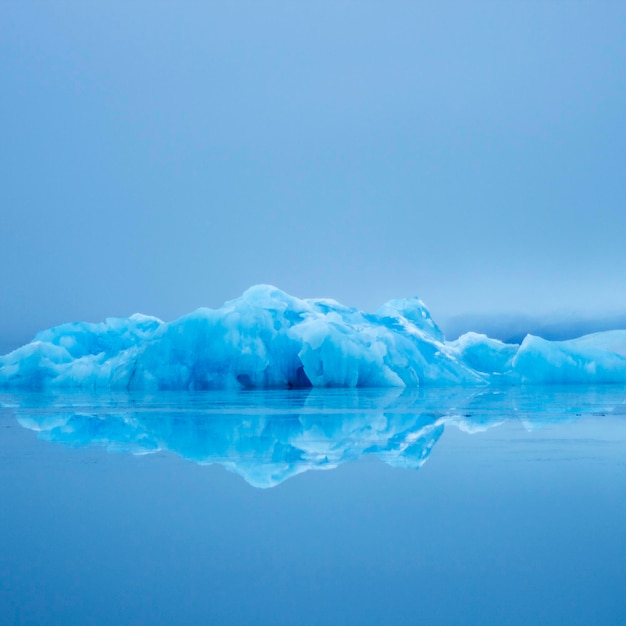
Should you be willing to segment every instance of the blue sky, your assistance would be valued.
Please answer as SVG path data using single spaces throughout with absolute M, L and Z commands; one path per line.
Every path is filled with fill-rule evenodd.
M 626 310 L 625 268 L 626 56 L 626 4 L 619 2 L 334 2 L 171 3 L 167 2 L 0 2 L 0 119 L 2 124 L 0 206 L 0 344 L 29 340 L 36 330 L 69 320 L 96 320 L 141 311 L 169 319 L 201 306 L 218 306 L 254 283 L 269 282 L 301 297 L 328 296 L 371 311 L 391 297 L 420 294 L 437 320 L 458 314 L 514 312 L 540 316 L 557 310 L 596 314 Z

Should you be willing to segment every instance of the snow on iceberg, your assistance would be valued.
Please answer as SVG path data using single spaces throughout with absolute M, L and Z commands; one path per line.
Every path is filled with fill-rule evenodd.
M 626 383 L 626 330 L 598 333 L 574 340 L 553 342 L 529 336 L 520 345 L 503 343 L 472 332 L 448 343 L 419 298 L 391 300 L 372 315 L 327 299 L 298 299 L 268 285 L 258 285 L 216 310 L 202 308 L 169 323 L 143 315 L 108 319 L 101 324 L 81 323 L 66 324 L 38 333 L 32 342 L 0 358 L 0 387 L 34 389 L 54 387 L 65 388 L 140 390 L 195 390 L 221 388 L 362 387 L 414 387 L 428 385 L 477 385 L 493 383 Z

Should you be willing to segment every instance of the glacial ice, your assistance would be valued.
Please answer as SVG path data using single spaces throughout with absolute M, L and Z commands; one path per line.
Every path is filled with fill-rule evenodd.
M 131 390 L 183 390 L 261 388 L 346 387 L 401 387 L 506 384 L 589 384 L 626 382 L 626 330 L 597 333 L 566 341 L 549 341 L 528 335 L 521 344 L 507 344 L 472 332 L 448 342 L 419 298 L 391 300 L 372 315 L 327 299 L 298 299 L 268 285 L 256 285 L 217 310 L 202 308 L 169 323 L 139 313 L 128 318 L 110 318 L 102 323 L 68 323 L 38 333 L 32 342 L 0 358 L 0 387 L 27 389 L 57 388 Z

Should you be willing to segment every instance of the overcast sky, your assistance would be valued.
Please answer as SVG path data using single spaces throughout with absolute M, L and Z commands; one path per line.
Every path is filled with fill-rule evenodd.
M 598 313 L 626 310 L 626 2 L 339 2 L 18 2 L 0 1 L 0 212 L 0 342 L 27 340 L 39 329 L 69 320 L 97 320 L 142 311 L 168 320 L 201 306 L 216 307 L 255 283 L 268 282 L 300 297 L 326 296 L 372 311 L 388 298 L 419 294 L 437 319 L 465 313 L 519 312 L 534 315 L 558 310 Z

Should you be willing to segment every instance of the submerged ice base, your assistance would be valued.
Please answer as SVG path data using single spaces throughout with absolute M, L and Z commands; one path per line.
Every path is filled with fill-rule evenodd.
M 548 341 L 528 335 L 521 344 L 507 344 L 472 332 L 448 343 L 419 298 L 392 300 L 371 315 L 327 299 L 297 299 L 269 285 L 258 285 L 216 310 L 202 308 L 167 324 L 153 317 L 136 314 L 128 318 L 111 318 L 102 323 L 68 323 L 38 333 L 32 342 L 0 358 L 0 387 L 29 389 L 64 388 L 139 390 L 195 390 L 229 388 L 398 387 L 504 384 L 571 384 L 626 383 L 626 330 L 602 332 L 567 341 Z

